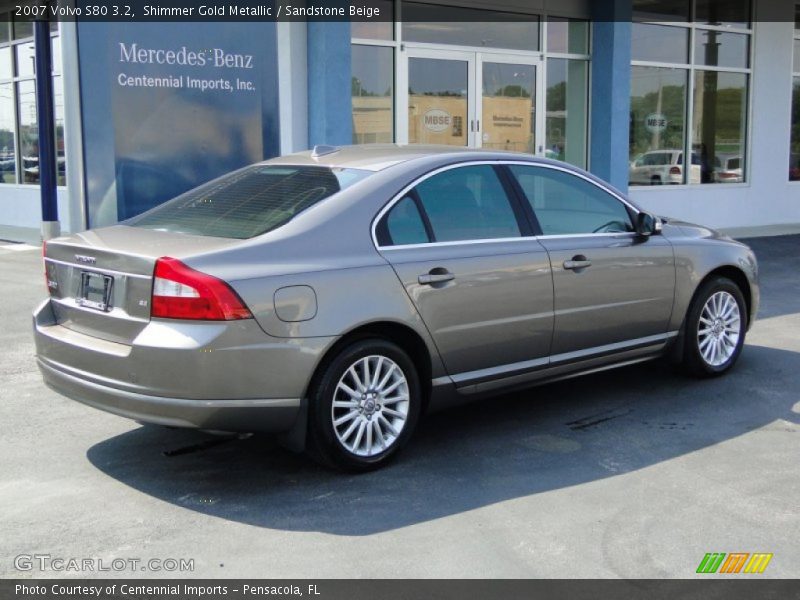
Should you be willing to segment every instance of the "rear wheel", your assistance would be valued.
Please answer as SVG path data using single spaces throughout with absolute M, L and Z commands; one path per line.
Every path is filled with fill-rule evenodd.
M 367 471 L 382 466 L 392 458 L 409 439 L 419 417 L 421 398 L 419 379 L 413 363 L 406 353 L 397 345 L 381 339 L 366 339 L 354 343 L 344 348 L 325 366 L 309 397 L 309 452 L 313 458 L 324 464 L 354 471 Z
M 704 283 L 698 291 L 687 315 L 685 326 L 685 345 L 683 359 L 684 366 L 692 374 L 703 377 L 715 376 L 724 373 L 734 365 L 742 350 L 747 326 L 747 310 L 742 292 L 734 282 L 724 277 L 716 277 Z

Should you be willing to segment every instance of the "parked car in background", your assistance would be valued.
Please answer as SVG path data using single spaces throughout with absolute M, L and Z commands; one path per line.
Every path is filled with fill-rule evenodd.
M 743 182 L 742 160 L 740 155 L 718 155 L 715 160 L 714 181 L 718 183 L 739 183 Z
M 736 363 L 759 302 L 756 258 L 748 247 L 704 227 L 652 216 L 598 178 L 570 165 L 525 154 L 459 150 L 449 147 L 377 145 L 317 149 L 252 165 L 215 180 L 122 223 L 49 241 L 43 251 L 49 297 L 34 312 L 37 361 L 47 385 L 82 403 L 142 422 L 229 432 L 276 432 L 290 448 L 304 448 L 319 461 L 353 471 L 384 465 L 406 443 L 424 412 L 526 386 L 667 356 L 697 376 L 720 376 Z
M 683 183 L 683 151 L 676 149 L 646 151 L 631 162 L 629 170 L 629 184 L 634 185 L 648 185 L 679 184 Z M 692 153 L 692 163 L 689 175 L 689 183 L 701 183 L 701 161 L 699 155 Z

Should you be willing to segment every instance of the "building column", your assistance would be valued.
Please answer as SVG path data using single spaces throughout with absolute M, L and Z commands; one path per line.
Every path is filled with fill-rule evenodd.
M 631 67 L 631 0 L 609 0 L 592 4 L 593 33 L 592 37 L 591 86 L 592 90 L 590 124 L 591 139 L 590 152 L 590 171 L 625 192 L 628 185 Z
M 309 21 L 307 25 L 308 87 L 308 142 L 311 147 L 317 144 L 340 145 L 352 144 L 351 64 L 350 31 L 350 22 L 325 22 Z

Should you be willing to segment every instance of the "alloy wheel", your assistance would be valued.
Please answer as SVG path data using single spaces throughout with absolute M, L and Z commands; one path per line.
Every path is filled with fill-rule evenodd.
M 741 333 L 741 316 L 739 306 L 733 295 L 726 291 L 717 291 L 710 296 L 703 307 L 698 323 L 697 337 L 698 347 L 703 360 L 709 365 L 717 367 L 726 363 L 735 353 Z
M 408 419 L 410 406 L 409 385 L 405 373 L 392 359 L 381 355 L 369 355 L 356 360 L 342 375 L 336 387 L 331 408 L 333 427 L 338 442 L 349 452 L 360 457 L 371 457 L 388 450 L 398 439 Z

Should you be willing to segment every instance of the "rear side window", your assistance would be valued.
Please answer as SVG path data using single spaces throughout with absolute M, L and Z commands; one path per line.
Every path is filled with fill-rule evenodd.
M 437 174 L 421 182 L 414 190 L 417 195 L 430 223 L 435 242 L 517 237 L 521 235 L 518 223 L 506 193 L 494 169 L 489 164 L 454 168 Z
M 414 199 L 407 195 L 393 207 L 385 220 L 385 235 L 381 236 L 387 242 L 381 245 L 404 245 L 430 242 L 427 234 L 423 220 Z
M 633 231 L 631 218 L 625 205 L 615 197 L 596 185 L 577 176 L 555 169 L 517 165 L 510 165 L 509 168 L 518 181 L 536 216 L 544 235 L 567 235 L 597 233 L 616 233 Z
M 311 166 L 256 165 L 231 173 L 187 192 L 139 216 L 125 222 L 126 225 L 173 232 L 238 239 L 250 238 L 270 231 L 288 222 L 297 214 L 371 174 L 371 171 Z

